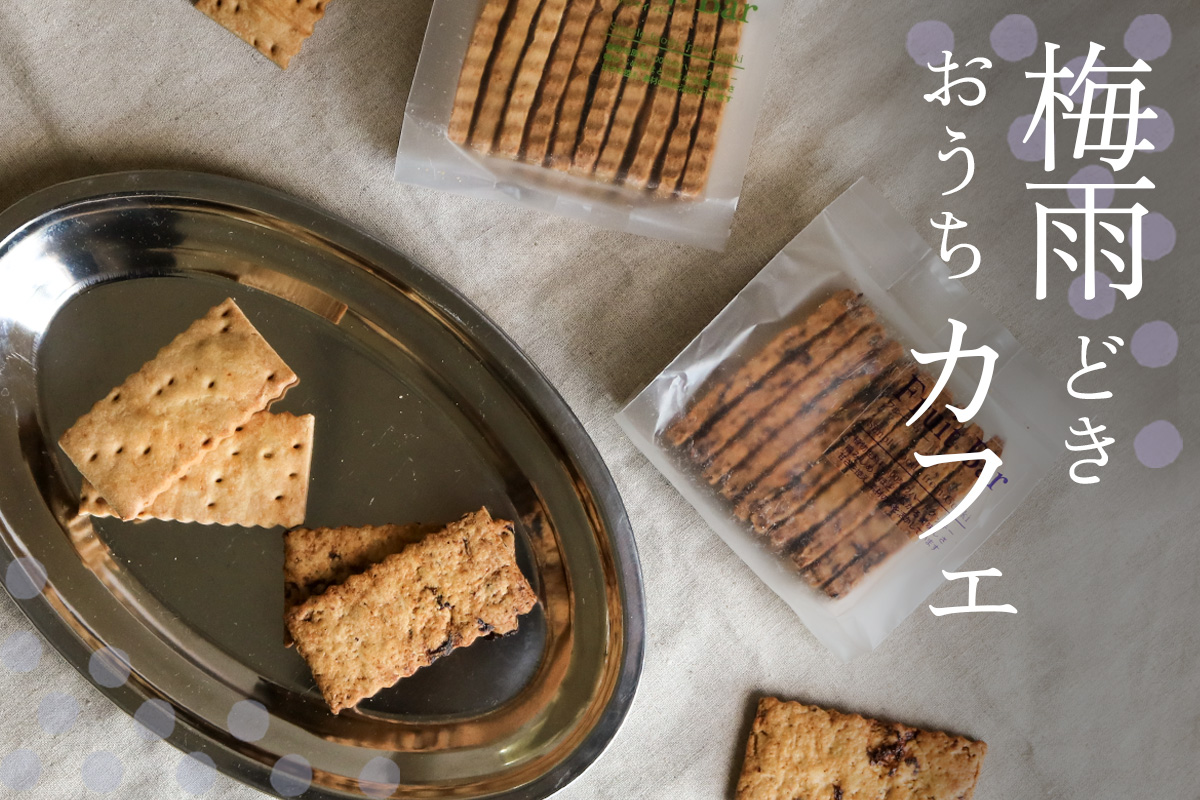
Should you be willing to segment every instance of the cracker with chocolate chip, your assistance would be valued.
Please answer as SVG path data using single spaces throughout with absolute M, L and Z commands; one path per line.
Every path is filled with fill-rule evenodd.
M 884 722 L 766 696 L 761 699 L 747 745 L 741 775 L 737 785 L 736 800 L 914 800 L 972 800 L 987 749 L 986 743 L 937 731 L 928 731 L 901 724 Z
M 516 563 L 513 523 L 493 518 L 482 508 L 317 595 L 313 595 L 286 613 L 286 625 L 299 653 L 308 662 L 320 691 L 335 714 L 347 709 L 459 647 L 468 646 L 480 637 L 516 631 L 519 616 L 529 612 L 538 600 Z

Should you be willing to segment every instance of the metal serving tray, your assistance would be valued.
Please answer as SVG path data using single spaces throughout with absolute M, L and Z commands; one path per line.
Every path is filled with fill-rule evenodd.
M 259 788 L 310 797 L 543 798 L 567 783 L 595 759 L 617 730 L 633 698 L 643 654 L 643 597 L 634 540 L 617 490 L 587 434 L 551 385 L 501 331 L 457 292 L 395 251 L 312 206 L 258 186 L 212 175 L 137 171 L 56 185 L 0 213 L 0 566 L 48 576 L 39 594 L 16 602 L 51 643 L 120 707 L 133 714 L 148 698 L 170 702 L 176 721 L 168 740 L 186 752 L 202 751 L 224 772 Z M 225 297 L 232 297 L 302 380 L 274 409 L 317 415 L 308 526 L 450 521 L 485 504 L 495 516 L 517 520 L 518 558 L 541 600 L 514 636 L 461 649 L 349 711 L 331 715 L 300 656 L 284 646 L 281 531 L 161 522 L 130 523 L 74 517 L 81 478 L 55 442 L 74 420 L 194 320 Z M 255 740 L 230 719 L 231 708 L 249 699 L 270 713 L 266 734 Z

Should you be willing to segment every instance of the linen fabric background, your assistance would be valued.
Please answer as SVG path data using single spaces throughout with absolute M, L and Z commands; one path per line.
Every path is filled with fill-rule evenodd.
M 935 1 L 793 0 L 785 14 L 732 238 L 723 254 L 620 234 L 522 209 L 395 184 L 390 177 L 402 116 L 431 1 L 337 0 L 286 73 L 180 0 L 117 2 L 15 0 L 0 6 L 0 207 L 59 180 L 124 169 L 175 168 L 209 171 L 257 181 L 313 202 L 359 225 L 459 288 L 515 339 L 561 391 L 599 447 L 625 499 L 640 550 L 648 610 L 645 673 L 626 722 L 599 761 L 555 798 L 699 800 L 731 797 L 755 703 L 763 693 L 961 733 L 989 742 L 977 799 L 1138 797 L 1195 798 L 1200 732 L 1199 534 L 1197 527 L 1199 287 L 1195 272 L 1199 202 L 1196 81 L 1200 74 L 1200 8 L 1188 0 Z M 928 221 L 949 209 L 971 226 L 954 238 L 980 247 L 984 263 L 965 284 L 1063 383 L 1079 366 L 1079 335 L 1093 338 L 1092 356 L 1110 363 L 1098 382 L 1117 396 L 1080 407 L 1117 439 L 1098 486 L 1078 487 L 1067 478 L 1069 457 L 965 567 L 1005 573 L 981 583 L 980 602 L 1013 603 L 1019 615 L 914 613 L 876 652 L 846 665 L 829 654 L 709 529 L 619 431 L 612 414 L 674 356 L 789 239 L 861 174 L 871 179 L 930 243 L 940 243 Z M 1163 14 L 1173 42 L 1143 78 L 1146 102 L 1171 113 L 1174 139 L 1163 152 L 1137 154 L 1118 182 L 1149 176 L 1157 188 L 1136 198 L 1175 223 L 1174 251 L 1146 264 L 1144 290 L 1099 320 L 1083 319 L 1067 301 L 1071 273 L 1055 265 L 1047 300 L 1034 301 L 1034 203 L 1066 205 L 1066 192 L 1027 192 L 1025 181 L 1062 183 L 1097 154 L 1075 163 L 1060 138 L 1058 171 L 1015 158 L 1007 142 L 1010 124 L 1036 109 L 1039 85 L 1022 74 L 1043 67 L 1042 41 L 1061 44 L 1061 61 L 1086 54 L 1089 40 L 1106 45 L 1101 60 L 1112 67 L 1132 63 L 1122 40 L 1140 14 Z M 41 764 L 37 785 L 21 794 L 0 784 L 2 796 L 84 797 L 88 755 L 109 750 L 121 761 L 119 797 L 184 797 L 175 773 L 183 753 L 138 735 L 136 726 L 48 647 L 30 646 L 32 627 L 6 595 L 0 601 L 1 760 L 20 748 L 32 749 Z M 955 61 L 988 56 L 987 98 L 975 109 L 924 102 L 941 80 L 908 54 L 905 40 L 914 23 L 939 19 L 953 31 Z M 1170 322 L 1180 339 L 1174 363 L 1154 370 L 1137 364 L 1128 347 L 1137 328 L 1152 319 Z M 994 25 L 1013 12 L 1028 15 L 1038 27 L 1038 50 L 1017 63 L 998 58 L 989 40 Z M 1134 454 L 1136 433 L 1160 418 L 1175 424 L 1184 450 L 1170 467 L 1150 470 Z M 51 735 L 38 724 L 38 705 L 52 691 L 75 697 L 81 710 L 71 730 Z M 961 180 L 962 161 L 936 158 L 950 146 L 945 126 L 966 132 L 977 166 L 972 185 L 949 198 L 939 196 Z M 218 775 L 206 798 L 255 798 L 261 793 Z M 944 585 L 931 600 L 942 607 L 965 603 L 965 581 Z M 1114 357 L 1098 347 L 1105 335 L 1120 335 L 1128 345 Z

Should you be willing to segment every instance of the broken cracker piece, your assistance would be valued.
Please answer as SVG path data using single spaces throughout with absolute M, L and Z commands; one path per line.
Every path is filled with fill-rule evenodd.
M 287 413 L 274 414 L 262 410 L 215 447 L 137 515 L 137 519 L 154 519 L 250 527 L 296 526 L 303 523 L 307 503 L 315 418 L 311 415 L 297 416 Z M 83 484 L 80 513 L 98 517 L 113 516 L 108 503 L 86 479 Z
M 304 42 L 313 32 L 315 24 L 323 17 L 327 0 L 197 0 L 194 7 L 254 47 L 283 69 L 287 68 L 291 59 L 299 53 Z
M 334 713 L 349 708 L 459 647 L 468 646 L 481 636 L 516 631 L 519 616 L 531 610 L 538 600 L 516 564 L 512 523 L 493 519 L 483 508 L 412 545 L 292 609 L 286 616 L 288 630 L 312 671 L 318 687 Z
M 121 519 L 134 519 L 159 495 L 223 440 L 298 382 L 297 376 L 272 349 L 231 299 L 227 299 L 194 323 L 83 416 L 61 436 L 58 444 Z

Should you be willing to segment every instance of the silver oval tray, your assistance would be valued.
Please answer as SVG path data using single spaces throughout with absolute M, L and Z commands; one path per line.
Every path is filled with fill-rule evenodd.
M 631 704 L 643 654 L 643 597 L 634 540 L 618 493 L 594 446 L 559 395 L 509 339 L 456 291 L 381 243 L 312 206 L 251 184 L 205 174 L 140 172 L 95 177 L 45 189 L 0 214 L 0 565 L 47 574 L 40 594 L 16 601 L 49 642 L 129 714 L 152 698 L 170 703 L 177 723 L 168 739 L 185 751 L 206 753 L 221 771 L 265 790 L 309 797 L 542 798 L 577 776 L 609 742 Z M 73 421 L 192 321 L 227 296 L 235 300 L 302 380 L 274 409 L 316 414 L 317 428 L 307 526 L 446 521 L 485 504 L 496 516 L 517 520 L 519 561 L 542 601 L 513 636 L 458 650 L 351 711 L 330 715 L 299 655 L 283 645 L 282 535 L 276 530 L 74 518 L 81 478 L 55 442 Z M 238 723 L 250 699 L 271 715 L 262 738 Z

